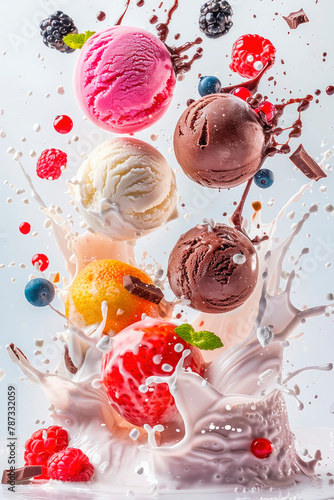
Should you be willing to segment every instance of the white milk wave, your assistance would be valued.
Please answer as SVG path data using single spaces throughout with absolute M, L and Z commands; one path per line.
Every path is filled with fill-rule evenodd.
M 166 430 L 161 426 L 137 429 L 119 416 L 111 407 L 99 379 L 102 356 L 112 348 L 112 338 L 106 340 L 102 335 L 107 313 L 106 303 L 102 304 L 103 321 L 95 330 L 83 331 L 70 325 L 65 335 L 72 360 L 79 369 L 74 375 L 68 371 L 62 359 L 56 374 L 45 374 L 34 368 L 20 351 L 12 345 L 7 347 L 10 357 L 31 381 L 40 385 L 52 404 L 51 419 L 69 431 L 70 446 L 79 448 L 88 455 L 95 468 L 94 483 L 111 491 L 125 491 L 131 488 L 138 492 L 171 489 L 204 489 L 228 485 L 246 487 L 270 487 L 291 485 L 306 477 L 312 477 L 316 463 L 322 457 L 319 450 L 312 461 L 305 462 L 296 453 L 293 434 L 290 429 L 283 394 L 294 396 L 301 409 L 302 404 L 287 383 L 302 370 L 282 378 L 283 348 L 288 345 L 287 339 L 298 325 L 310 317 L 324 314 L 329 306 L 323 306 L 301 311 L 295 308 L 290 301 L 290 293 L 295 273 L 290 274 L 285 291 L 279 289 L 283 260 L 293 239 L 317 207 L 312 206 L 285 241 L 275 248 L 274 237 L 276 226 L 290 205 L 298 201 L 311 185 L 305 185 L 283 208 L 271 224 L 262 224 L 259 213 L 253 216 L 249 232 L 250 237 L 264 233 L 269 237 L 259 245 L 260 278 L 254 293 L 242 307 L 225 315 L 200 314 L 193 324 L 194 328 L 213 331 L 222 338 L 225 347 L 217 351 L 206 353 L 207 369 L 204 378 L 183 369 L 183 361 L 190 352 L 185 350 L 173 374 L 162 377 L 150 377 L 145 384 L 168 383 L 181 417 L 179 427 Z M 58 245 L 63 235 L 64 241 L 58 246 L 65 257 L 71 281 L 81 267 L 90 261 L 106 256 L 134 264 L 133 249 L 124 243 L 115 243 L 88 235 L 77 240 L 69 238 L 69 230 L 54 210 L 45 210 L 52 218 Z M 250 450 L 250 443 L 257 437 L 265 437 L 273 443 L 273 452 L 269 458 L 262 460 L 255 457 Z M 330 371 L 334 367 L 329 364 L 304 368 Z M 147 318 L 145 324 L 154 320 Z

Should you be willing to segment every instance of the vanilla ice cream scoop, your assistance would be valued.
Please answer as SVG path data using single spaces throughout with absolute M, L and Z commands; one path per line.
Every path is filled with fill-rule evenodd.
M 152 146 L 142 141 L 127 137 L 120 137 L 111 139 L 99 145 L 82 164 L 77 173 L 76 179 L 70 185 L 70 190 L 80 214 L 88 225 L 93 231 L 107 236 L 115 240 L 129 240 L 138 238 L 165 224 L 178 216 L 177 207 L 178 195 L 174 173 L 163 156 Z

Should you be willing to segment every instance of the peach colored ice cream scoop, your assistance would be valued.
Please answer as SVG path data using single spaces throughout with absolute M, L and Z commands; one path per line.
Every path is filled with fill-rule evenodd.
M 82 49 L 75 69 L 74 80 L 75 91 L 79 103 L 84 112 L 91 121 L 100 127 L 110 132 L 121 133 L 137 132 L 150 126 L 159 120 L 167 110 L 172 99 L 176 80 L 170 54 L 165 46 L 159 39 L 149 32 L 143 29 L 126 26 L 114 26 L 94 35 L 87 41 Z

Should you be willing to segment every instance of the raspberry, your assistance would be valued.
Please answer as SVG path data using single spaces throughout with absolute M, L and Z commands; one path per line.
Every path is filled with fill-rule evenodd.
M 68 435 L 67 431 L 59 426 L 51 426 L 47 429 L 41 429 L 33 433 L 30 439 L 26 441 L 25 446 L 25 454 L 24 452 L 25 465 L 42 465 L 43 470 L 43 474 L 35 478 L 37 479 L 48 479 L 49 477 L 47 471 L 47 463 L 50 457 L 55 453 L 65 449 L 68 445 Z
M 67 154 L 58 149 L 47 149 L 42 152 L 38 160 L 36 168 L 37 175 L 42 179 L 55 180 L 59 178 L 62 172 L 61 168 L 64 167 L 66 168 L 67 160 Z
M 94 473 L 94 466 L 90 463 L 89 459 L 80 449 L 74 448 L 67 448 L 67 449 L 54 454 L 48 461 L 48 474 L 50 479 L 73 482 L 88 482 L 92 477 Z
M 248 34 L 240 37 L 234 44 L 232 48 L 232 62 L 230 65 L 231 70 L 246 78 L 252 78 L 258 75 L 262 68 L 270 61 L 274 62 L 276 49 L 269 40 L 257 35 Z

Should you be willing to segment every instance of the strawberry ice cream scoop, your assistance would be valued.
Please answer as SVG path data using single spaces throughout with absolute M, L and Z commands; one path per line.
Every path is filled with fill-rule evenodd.
M 127 26 L 114 26 L 92 36 L 85 44 L 81 51 L 76 67 L 74 78 L 74 83 L 77 99 L 84 112 L 90 120 L 100 127 L 110 132 L 121 133 L 137 132 L 150 126 L 161 118 L 168 108 L 172 98 L 176 80 L 170 54 L 164 44 L 156 37 L 146 30 Z

